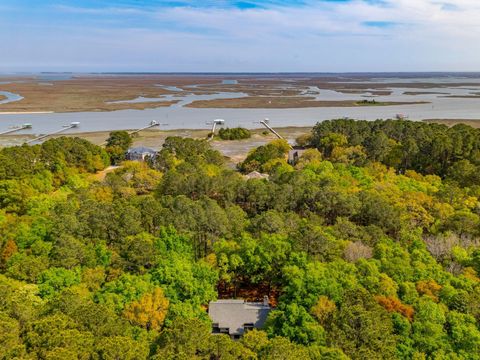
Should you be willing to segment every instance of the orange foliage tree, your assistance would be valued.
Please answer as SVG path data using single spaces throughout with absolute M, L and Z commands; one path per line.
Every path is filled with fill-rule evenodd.
M 0 258 L 0 268 L 3 268 L 7 262 L 18 250 L 16 243 L 12 240 L 8 240 L 5 245 L 1 253 Z
M 431 280 L 427 280 L 419 281 L 416 285 L 416 289 L 419 294 L 428 296 L 429 297 L 436 302 L 438 302 L 439 301 L 438 296 L 439 291 L 442 289 L 442 286 L 438 284 L 435 280 L 429 279 Z
M 129 304 L 124 308 L 123 316 L 133 324 L 141 326 L 149 330 L 159 330 L 162 326 L 168 311 L 169 301 L 164 295 L 162 288 L 156 288 L 153 292 L 144 294 L 140 299 Z
M 411 321 L 413 320 L 414 310 L 412 306 L 404 304 L 397 298 L 390 296 L 389 297 L 383 296 L 376 296 L 375 298 L 377 302 L 389 312 L 395 312 L 399 313 L 407 318 Z

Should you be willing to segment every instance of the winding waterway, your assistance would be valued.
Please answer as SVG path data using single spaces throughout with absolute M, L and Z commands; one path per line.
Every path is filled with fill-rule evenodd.
M 19 101 L 23 99 L 23 97 L 17 94 L 5 91 L 0 91 L 0 95 L 2 95 L 6 97 L 6 99 L 0 100 L 0 105 L 16 101 Z
M 377 101 L 410 102 L 428 101 L 424 104 L 385 106 L 327 107 L 276 109 L 229 109 L 207 108 L 191 108 L 183 106 L 197 100 L 227 99 L 248 96 L 243 93 L 224 92 L 215 94 L 199 94 L 179 93 L 182 89 L 175 87 L 164 87 L 175 93 L 158 98 L 139 98 L 122 102 L 134 102 L 180 100 L 179 102 L 169 107 L 141 110 L 125 110 L 106 112 L 56 113 L 32 114 L 0 114 L 0 130 L 24 123 L 32 123 L 32 129 L 22 132 L 39 134 L 54 131 L 71 122 L 80 122 L 80 126 L 68 132 L 89 132 L 141 128 L 153 120 L 163 123 L 162 129 L 198 129 L 210 127 L 206 124 L 217 118 L 224 118 L 228 127 L 240 126 L 250 128 L 261 127 L 259 121 L 268 117 L 273 126 L 311 126 L 322 120 L 345 117 L 369 120 L 393 118 L 398 114 L 404 114 L 413 120 L 437 118 L 460 119 L 480 119 L 480 97 L 466 98 L 453 98 L 445 96 L 473 96 L 480 91 L 477 85 L 451 87 L 439 84 L 436 88 L 390 88 L 391 94 L 378 96 L 373 95 L 379 88 L 365 90 L 365 92 L 352 94 L 310 87 L 304 92 L 303 96 L 311 96 L 318 100 L 346 100 L 373 99 Z M 0 104 L 23 99 L 20 95 L 0 91 L 7 99 L 0 101 Z

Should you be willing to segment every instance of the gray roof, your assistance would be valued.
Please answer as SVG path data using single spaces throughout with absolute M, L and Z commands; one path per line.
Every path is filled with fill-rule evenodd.
M 156 151 L 150 148 L 149 148 L 141 146 L 140 147 L 136 147 L 128 149 L 127 153 L 130 154 L 156 154 Z
M 253 171 L 248 174 L 243 176 L 248 180 L 253 179 L 268 179 L 269 177 L 269 175 L 268 174 L 264 174 L 257 171 Z
M 214 302 L 210 302 L 208 313 L 214 324 L 218 324 L 218 328 L 229 328 L 229 335 L 242 335 L 244 331 L 244 324 L 253 324 L 255 328 L 260 328 L 264 325 L 271 307 L 262 303 L 245 302 L 244 300 L 232 300 L 219 300 Z

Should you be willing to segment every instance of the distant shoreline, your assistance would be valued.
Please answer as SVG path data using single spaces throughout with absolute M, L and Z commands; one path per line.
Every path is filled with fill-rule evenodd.
M 0 112 L 0 115 L 19 115 L 38 114 L 47 114 L 56 113 L 53 111 L 29 111 L 25 112 L 17 111 L 13 111 L 11 112 Z
M 106 71 L 96 71 L 84 72 L 80 71 L 56 72 L 12 72 L 0 73 L 0 77 L 9 77 L 42 76 L 78 76 L 91 75 L 95 76 L 102 75 L 123 75 L 127 76 L 132 75 L 171 75 L 202 76 L 206 75 L 217 76 L 231 75 L 240 76 L 246 76 L 251 75 L 255 76 L 262 75 L 283 76 L 298 75 L 321 76 L 336 76 L 340 75 L 359 76 L 392 76 L 392 75 L 405 77 L 414 76 L 423 76 L 427 75 L 436 77 L 440 75 L 447 76 L 452 75 L 459 76 L 475 76 L 480 75 L 480 71 L 411 71 L 389 72 L 348 71 L 342 72 L 311 72 L 295 71 L 273 72 L 248 72 L 244 71 L 236 72 L 187 72 L 182 71 L 162 72 L 122 71 L 118 72 Z

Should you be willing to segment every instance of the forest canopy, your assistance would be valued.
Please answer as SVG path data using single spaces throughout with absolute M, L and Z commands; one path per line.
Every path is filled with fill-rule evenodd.
M 355 150 L 363 153 L 360 160 L 377 161 L 395 169 L 399 172 L 414 170 L 423 174 L 433 174 L 456 181 L 465 186 L 479 184 L 480 148 L 480 129 L 476 129 L 464 124 L 458 124 L 452 127 L 431 123 L 397 120 L 357 121 L 349 119 L 341 119 L 318 123 L 313 130 L 310 145 L 316 147 L 324 154 L 331 155 L 334 149 L 338 152 Z
M 123 161 L 116 171 L 98 176 L 112 162 L 106 151 L 82 139 L 62 137 L 37 145 L 0 149 L 0 359 L 392 359 L 480 359 L 480 215 L 478 171 L 479 130 L 464 126 L 453 127 L 404 121 L 357 122 L 345 119 L 318 123 L 308 141 L 309 147 L 294 166 L 286 162 L 287 146 L 279 140 L 253 150 L 239 167 L 244 172 L 257 169 L 270 174 L 268 179 L 248 179 L 226 165 L 224 157 L 204 140 L 169 137 L 156 157 L 147 163 Z M 224 335 L 213 335 L 206 308 L 212 299 L 237 297 L 253 301 L 262 299 L 267 294 L 273 307 L 263 329 L 250 331 L 238 342 Z

